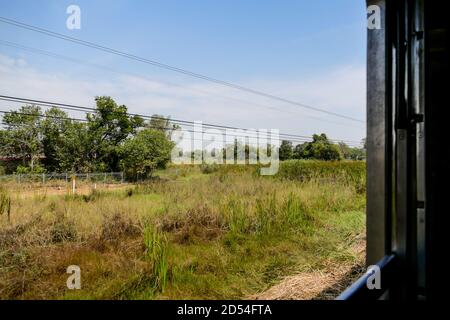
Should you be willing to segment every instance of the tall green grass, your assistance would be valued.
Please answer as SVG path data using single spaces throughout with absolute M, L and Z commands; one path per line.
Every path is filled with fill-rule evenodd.
M 9 222 L 10 219 L 11 207 L 11 198 L 6 191 L 1 188 L 0 189 L 0 215 L 6 214 Z
M 13 196 L 14 205 L 11 209 L 11 224 L 0 215 L 0 244 L 9 255 L 0 255 L 0 298 L 37 298 L 148 299 L 235 299 L 244 298 L 264 290 L 284 277 L 302 271 L 321 268 L 331 262 L 355 263 L 349 250 L 356 236 L 363 234 L 365 196 L 356 189 L 351 176 L 359 176 L 364 181 L 364 163 L 316 163 L 312 161 L 282 162 L 279 175 L 275 177 L 263 177 L 255 173 L 255 167 L 239 166 L 219 166 L 218 171 L 203 175 L 199 167 L 184 167 L 186 176 L 174 167 L 170 168 L 163 178 L 123 189 L 92 193 L 85 197 L 45 196 L 17 197 L 10 189 L 6 194 Z M 60 270 L 64 270 L 69 264 L 79 264 L 83 271 L 83 290 L 75 292 L 61 292 Z M 31 262 L 40 277 L 37 283 L 33 274 L 25 273 Z M 16 252 L 26 252 L 30 260 L 18 261 L 14 256 Z M 2 282 L 8 285 L 8 291 L 1 291 Z M 298 179 L 306 175 L 309 179 Z
M 164 292 L 167 284 L 168 278 L 168 274 L 169 266 L 167 258 L 168 244 L 167 237 L 160 231 L 156 228 L 152 226 L 147 226 L 144 230 L 144 242 L 146 249 L 146 258 L 150 261 L 151 267 L 151 279 L 152 285 L 155 291 Z
M 350 185 L 354 187 L 357 193 L 361 194 L 365 192 L 366 163 L 363 161 L 328 161 L 306 160 L 291 160 L 287 161 L 281 162 L 279 170 L 276 176 L 282 179 L 301 181 L 316 181 L 320 183 L 329 182 L 342 185 L 343 184 Z
M 341 179 L 349 181 L 356 181 L 365 177 L 366 166 L 364 161 L 326 161 L 304 160 L 291 160 L 282 162 L 277 176 L 285 179 L 306 180 L 325 178 L 332 179 Z

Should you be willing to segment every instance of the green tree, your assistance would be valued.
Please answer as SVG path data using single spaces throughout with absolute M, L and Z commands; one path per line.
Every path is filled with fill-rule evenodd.
M 6 145 L 8 137 L 8 134 L 6 130 L 4 130 L 0 129 L 0 156 L 2 156 L 2 157 L 7 155 L 7 150 Z
M 151 129 L 157 130 L 163 132 L 164 132 L 167 137 L 171 138 L 173 131 L 177 130 L 182 128 L 180 126 L 171 122 L 170 117 L 163 117 L 165 116 L 154 114 L 149 121 L 145 123 L 145 127 Z
M 302 143 L 304 144 L 300 144 L 296 145 L 293 151 L 293 158 L 296 159 L 301 159 L 305 158 L 304 152 L 306 147 L 307 143 Z
M 123 170 L 132 177 L 139 175 L 142 177 L 150 177 L 156 168 L 164 168 L 170 159 L 171 151 L 174 146 L 173 142 L 169 140 L 164 132 L 152 129 L 144 129 L 135 136 L 126 140 L 120 148 L 120 155 L 121 159 L 120 164 Z
M 339 142 L 338 145 L 340 151 L 343 158 L 346 159 L 350 159 L 351 157 L 352 152 L 352 148 L 350 148 L 347 144 L 343 142 Z
M 293 158 L 293 146 L 291 141 L 289 141 L 283 140 L 279 149 L 279 158 L 281 161 L 288 160 Z
M 65 125 L 61 143 L 57 143 L 54 150 L 52 162 L 57 163 L 59 170 L 63 172 L 90 172 L 94 171 L 94 166 L 92 160 L 95 147 L 92 145 L 93 141 L 88 127 L 85 123 L 77 122 L 70 122 Z
M 115 101 L 109 97 L 96 97 L 96 113 L 87 116 L 89 132 L 91 140 L 92 149 L 90 153 L 92 162 L 94 166 L 95 170 L 117 170 L 119 166 L 118 146 L 126 139 L 130 136 L 136 133 L 137 128 L 143 126 L 144 121 L 141 117 L 135 116 L 128 116 L 126 105 L 117 105 Z
M 21 159 L 23 168 L 29 168 L 30 173 L 35 171 L 38 167 L 40 157 L 43 151 L 43 147 L 41 137 L 41 121 L 42 113 L 40 108 L 36 106 L 28 106 L 23 106 L 17 111 L 13 111 L 3 116 L 3 121 L 6 127 L 1 136 L 1 151 L 3 155 L 10 157 L 17 157 Z
M 45 119 L 42 120 L 41 127 L 43 150 L 45 157 L 45 165 L 48 171 L 56 171 L 60 170 L 61 159 L 58 158 L 57 150 L 62 148 L 66 142 L 66 132 L 71 125 L 71 120 L 68 119 L 68 114 L 60 109 L 53 107 L 45 112 Z M 67 155 L 70 157 L 75 155 Z
M 340 142 L 338 145 L 342 155 L 345 159 L 352 160 L 363 160 L 365 157 L 365 150 L 362 146 L 361 148 L 355 147 L 350 147 L 346 144 L 344 142 Z
M 318 135 L 314 133 L 313 137 L 313 141 L 306 143 L 305 148 L 303 154 L 305 158 L 330 161 L 335 160 L 341 160 L 342 156 L 338 146 L 330 142 L 325 134 Z

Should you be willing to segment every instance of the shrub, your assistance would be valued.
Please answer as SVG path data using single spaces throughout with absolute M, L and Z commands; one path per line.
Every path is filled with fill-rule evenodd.
M 50 231 L 50 238 L 52 243 L 59 243 L 67 241 L 75 241 L 77 238 L 77 234 L 75 226 L 73 222 L 69 221 L 68 221 L 64 218 L 58 218 L 56 222 L 53 225 Z
M 163 132 L 151 129 L 145 129 L 132 138 L 128 139 L 119 147 L 119 153 L 122 159 L 120 161 L 122 169 L 126 172 L 129 177 L 135 178 L 138 176 L 145 178 L 151 177 L 155 169 L 160 168 L 165 168 L 170 159 L 171 151 L 174 145 L 172 141 L 167 138 L 165 132 Z
M 200 164 L 200 169 L 203 174 L 210 174 L 219 171 L 219 165 L 217 164 L 202 164 L 201 166 Z
M 117 212 L 110 217 L 105 215 L 104 222 L 102 226 L 101 239 L 112 242 L 116 242 L 122 237 L 133 237 L 139 235 L 141 231 L 138 225 L 134 224 L 130 219 L 125 219 L 121 213 Z
M 46 172 L 45 168 L 41 166 L 38 164 L 36 164 L 33 168 L 20 165 L 16 168 L 16 173 L 19 174 L 39 174 L 44 173 Z

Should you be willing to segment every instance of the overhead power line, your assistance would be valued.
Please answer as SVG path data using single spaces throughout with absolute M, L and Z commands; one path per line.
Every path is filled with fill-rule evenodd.
M 49 119 L 64 120 L 76 122 L 88 122 L 88 120 L 86 119 L 73 118 L 67 117 L 53 116 L 45 114 L 38 114 L 28 113 L 16 111 L 8 111 L 0 110 L 0 114 L 8 114 L 21 115 L 25 116 Z M 207 134 L 215 135 L 215 134 L 202 131 L 198 131 L 186 129 L 180 128 L 182 129 L 168 128 L 159 128 L 160 130 L 169 131 L 175 131 L 179 130 L 183 132 Z M 257 136 L 240 135 L 236 134 L 231 136 L 233 138 L 257 138 Z M 18 124 L 2 121 L 1 124 L 8 126 L 22 126 Z M 294 139 L 286 141 L 297 142 L 308 142 L 308 139 Z M 271 137 L 271 141 L 278 141 L 287 140 L 281 138 Z
M 53 116 L 45 114 L 38 114 L 28 113 L 17 111 L 8 111 L 0 110 L 0 114 L 13 114 L 34 117 L 49 119 L 64 120 L 78 122 L 88 122 L 88 120 L 86 119 L 73 118 L 69 117 Z M 254 132 L 258 136 L 244 135 L 234 134 L 229 137 L 234 138 L 265 138 L 263 137 L 270 138 L 270 142 L 279 142 L 284 140 L 292 142 L 302 143 L 311 141 L 308 139 L 292 138 L 274 137 L 267 133 L 259 133 Z M 182 129 L 168 128 L 160 128 L 161 130 L 168 131 L 176 131 L 178 130 L 182 132 L 194 133 L 209 134 L 213 136 L 221 134 L 219 133 L 215 134 L 209 132 L 192 130 L 181 128 Z M 1 124 L 8 126 L 20 126 L 20 124 L 16 124 L 8 122 L 2 121 Z M 197 138 L 193 140 L 198 140 Z M 253 132 L 249 133 L 252 134 Z
M 86 122 L 89 120 L 68 117 L 52 116 L 50 115 L 26 113 L 17 111 L 8 111 L 0 110 L 0 113 L 3 114 L 14 114 L 28 116 L 33 117 L 46 118 L 59 120 L 63 120 L 81 122 Z M 7 125 L 9 125 L 9 123 L 2 122 L 2 124 Z
M 55 102 L 32 99 L 16 97 L 10 96 L 0 95 L 0 100 L 5 101 L 29 104 L 31 104 L 48 107 L 57 107 L 63 109 L 87 113 L 91 112 L 96 113 L 99 111 L 96 108 Z M 178 119 L 174 119 L 140 114 L 134 113 L 127 113 L 128 116 L 135 116 L 140 117 L 144 119 L 160 119 L 167 120 L 174 124 L 189 126 L 194 126 L 197 122 L 191 121 Z M 243 131 L 248 129 L 240 127 L 221 125 L 216 124 L 202 123 L 203 127 L 215 128 L 220 129 L 241 130 Z M 314 137 L 309 136 L 299 135 L 285 133 L 281 133 L 278 135 L 286 140 L 295 139 L 306 139 L 310 140 Z M 330 141 L 339 142 L 345 142 L 351 144 L 360 144 L 360 142 L 348 140 L 333 139 L 329 139 Z
M 246 87 L 233 83 L 208 76 L 170 65 L 153 60 L 141 57 L 91 42 L 68 36 L 42 28 L 27 24 L 11 19 L 0 16 L 0 22 L 4 23 L 24 29 L 43 34 L 52 37 L 67 41 L 87 47 L 140 62 L 182 74 L 186 75 L 231 88 L 249 93 L 282 102 L 302 108 L 326 114 L 348 120 L 363 123 L 364 121 L 345 115 L 314 106 L 302 103 L 281 97 L 272 94 Z
M 78 64 L 96 68 L 118 74 L 127 75 L 149 81 L 156 81 L 156 80 L 139 74 L 122 71 L 102 65 L 84 61 L 71 57 L 55 53 L 48 51 L 27 46 L 10 41 L 0 40 L 0 45 L 6 46 L 26 51 L 35 54 L 37 54 Z M 168 86 L 175 87 L 189 91 L 203 94 L 241 103 L 254 106 L 277 111 L 280 111 L 284 113 L 299 114 L 299 110 L 284 109 L 238 98 L 220 94 L 196 88 L 186 86 L 166 81 L 157 80 L 157 82 Z M 309 115 L 302 114 L 303 117 L 314 119 L 321 122 L 331 123 L 331 124 L 348 127 L 363 128 L 361 125 L 355 124 L 336 122 L 331 120 Z
M 86 119 L 75 118 L 67 117 L 55 116 L 44 114 L 38 114 L 28 113 L 17 111 L 8 111 L 0 110 L 1 115 L 2 114 L 21 115 L 25 116 L 49 119 L 64 120 L 78 122 L 88 122 L 88 120 Z M 174 128 L 158 128 L 165 131 L 175 131 L 179 130 L 183 132 L 209 134 L 214 135 L 214 133 L 186 129 L 180 128 L 182 129 Z M 234 134 L 232 137 L 251 138 L 255 138 L 258 136 L 254 136 Z M 298 139 L 287 140 L 294 142 L 306 142 L 310 139 L 304 139 L 296 138 Z M 5 122 L 3 120 L 2 125 L 17 125 L 11 123 Z M 281 141 L 281 138 L 276 138 L 275 141 Z M 272 136 L 270 140 L 274 140 Z M 264 135 L 270 135 L 268 134 L 263 134 Z

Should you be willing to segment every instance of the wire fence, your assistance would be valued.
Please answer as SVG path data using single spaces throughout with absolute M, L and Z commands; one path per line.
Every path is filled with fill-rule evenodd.
M 85 173 L 83 174 L 79 173 L 75 174 L 71 173 L 53 173 L 31 174 L 22 174 L 0 175 L 0 183 L 34 184 L 55 185 L 67 184 L 75 180 L 79 183 L 113 184 L 121 184 L 125 183 L 125 177 L 123 172 L 110 172 L 108 173 Z

